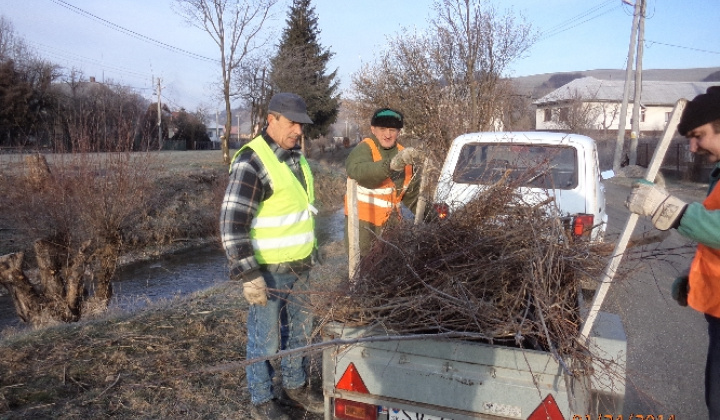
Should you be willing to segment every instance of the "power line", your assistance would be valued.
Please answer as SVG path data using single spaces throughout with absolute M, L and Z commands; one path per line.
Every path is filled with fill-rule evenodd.
M 707 53 L 714 54 L 720 54 L 720 51 L 716 51 L 701 49 L 690 47 L 671 44 L 665 43 L 649 40 L 645 40 L 646 43 L 651 44 L 655 44 L 672 47 L 690 50 Z
M 176 47 L 149 37 L 132 30 L 126 28 L 109 21 L 80 8 L 68 3 L 63 0 L 49 0 L 52 2 L 71 11 L 99 22 L 105 26 L 117 31 L 135 38 L 174 52 L 183 54 L 196 59 L 213 62 L 217 62 L 218 60 L 200 55 L 181 48 Z
M 549 33 L 562 28 L 562 27 L 567 25 L 592 13 L 606 6 L 607 5 L 615 2 L 615 0 L 606 0 L 605 2 L 598 5 L 560 23 L 543 31 L 545 33 Z
M 107 64 L 101 61 L 73 53 L 51 47 L 44 44 L 32 41 L 26 41 L 47 54 L 62 60 L 67 60 L 75 62 L 92 64 L 102 68 L 121 73 L 127 74 L 133 77 L 145 79 L 150 77 L 148 74 L 135 71 L 126 68 L 113 66 Z
M 538 41 L 544 40 L 569 30 L 614 11 L 623 6 L 619 5 L 601 13 L 596 13 L 610 4 L 615 2 L 615 0 L 609 0 L 599 5 L 590 9 L 553 27 L 548 30 L 541 32 Z M 587 17 L 585 16 L 591 15 L 588 18 L 570 26 L 567 26 L 582 18 Z

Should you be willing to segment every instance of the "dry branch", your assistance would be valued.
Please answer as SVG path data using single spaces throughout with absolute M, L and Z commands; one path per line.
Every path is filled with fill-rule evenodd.
M 389 226 L 375 243 L 371 252 L 361 261 L 356 275 L 329 307 L 326 318 L 352 325 L 380 324 L 389 330 L 402 334 L 465 334 L 467 339 L 485 337 L 488 342 L 548 350 L 563 356 L 576 351 L 575 338 L 581 322 L 577 297 L 581 279 L 598 276 L 604 264 L 604 257 L 587 242 L 569 239 L 563 219 L 556 216 L 551 202 L 530 205 L 520 200 L 513 185 L 499 183 L 446 220 L 414 227 L 408 222 L 398 222 Z

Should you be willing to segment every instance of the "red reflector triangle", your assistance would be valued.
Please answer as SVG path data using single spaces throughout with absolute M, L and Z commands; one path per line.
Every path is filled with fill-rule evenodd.
M 552 394 L 548 394 L 548 395 L 541 403 L 533 412 L 528 418 L 528 420 L 565 420 Z
M 364 383 L 353 363 L 350 363 L 335 387 L 338 389 L 363 393 L 369 393 L 369 392 Z

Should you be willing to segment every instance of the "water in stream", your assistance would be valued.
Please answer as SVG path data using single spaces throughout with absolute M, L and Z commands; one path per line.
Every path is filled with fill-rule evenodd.
M 162 299 L 185 295 L 228 281 L 227 261 L 223 250 L 215 243 L 202 248 L 166 256 L 156 260 L 137 263 L 123 267 L 119 270 L 113 283 L 113 296 L 110 307 L 125 310 L 139 309 L 152 302 Z M 342 210 L 330 214 L 318 217 L 318 240 L 320 244 L 335 241 L 342 240 L 344 228 L 344 215 Z M 10 326 L 23 326 L 24 324 L 17 315 L 9 295 L 0 296 L 0 330 Z

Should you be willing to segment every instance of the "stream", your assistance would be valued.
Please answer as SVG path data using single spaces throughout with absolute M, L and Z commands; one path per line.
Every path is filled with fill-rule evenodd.
M 164 256 L 158 259 L 130 264 L 119 269 L 113 282 L 113 296 L 108 308 L 129 311 L 140 309 L 153 302 L 183 296 L 228 281 L 227 262 L 223 249 L 218 245 L 213 243 L 205 247 Z M 317 217 L 317 228 L 318 242 L 322 244 L 344 239 L 344 214 L 342 208 L 338 211 Z M 0 297 L 0 332 L 7 327 L 22 327 L 26 325 L 16 314 L 11 297 L 6 294 Z

